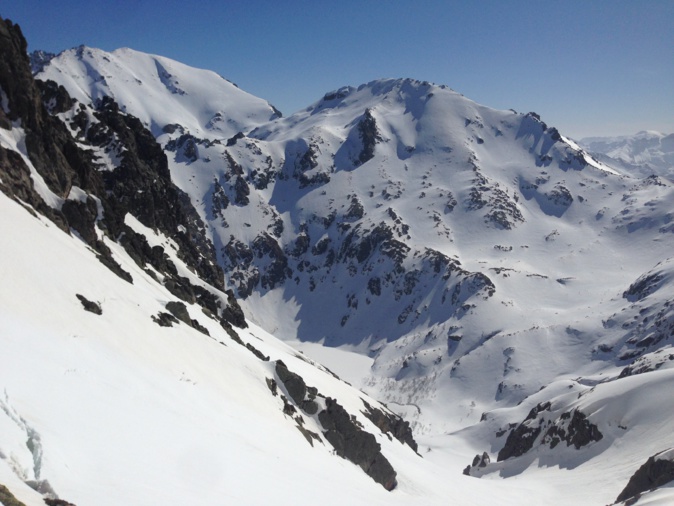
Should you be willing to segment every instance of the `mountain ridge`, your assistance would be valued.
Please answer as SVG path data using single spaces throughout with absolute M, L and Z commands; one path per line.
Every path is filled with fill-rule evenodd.
M 173 65 L 169 86 L 158 77 L 116 95 L 119 105 L 80 87 L 84 116 L 52 108 L 53 117 L 70 125 L 71 133 L 83 146 L 98 113 L 133 115 L 136 106 L 162 149 L 170 179 L 188 197 L 204 227 L 198 233 L 211 242 L 228 286 L 236 291 L 253 330 L 230 329 L 263 356 L 280 347 L 255 324 L 278 335 L 355 350 L 373 359 L 370 373 L 357 385 L 409 417 L 428 463 L 419 464 L 374 433 L 399 472 L 400 488 L 391 495 L 394 501 L 427 500 L 431 492 L 420 485 L 448 479 L 432 465 L 450 466 L 453 482 L 470 488 L 463 502 L 508 490 L 506 499 L 517 504 L 528 498 L 508 487 L 532 487 L 541 480 L 548 485 L 535 490 L 549 501 L 604 502 L 614 499 L 640 463 L 665 449 L 668 428 L 657 422 L 670 414 L 670 404 L 645 395 L 671 385 L 671 297 L 665 281 L 671 277 L 672 184 L 658 176 L 638 179 L 594 159 L 536 115 L 494 110 L 474 103 L 445 87 L 407 79 L 384 80 L 330 92 L 310 107 L 287 118 L 261 121 L 254 111 L 270 111 L 257 99 L 249 123 L 243 106 L 234 111 L 236 128 L 210 128 L 208 123 L 222 109 L 217 105 L 173 119 L 141 104 L 134 92 L 144 86 L 159 100 L 189 97 L 190 78 Z M 124 158 L 123 135 L 101 136 L 92 151 L 98 159 L 98 173 L 115 172 Z M 130 259 L 144 247 L 121 248 L 106 240 L 116 260 L 135 277 L 151 283 Z M 126 234 L 138 233 L 170 253 L 170 229 L 158 240 L 147 221 L 141 227 L 129 216 Z M 194 330 L 218 328 L 214 321 L 190 311 L 172 314 Z M 497 474 L 509 480 L 470 482 L 461 473 L 473 453 L 483 456 L 466 469 L 471 477 Z M 68 89 L 78 76 L 57 74 L 58 56 L 45 67 Z M 157 258 L 147 269 L 179 282 Z M 297 356 L 289 367 L 319 380 Z M 300 410 L 312 400 L 284 390 Z M 98 94 L 100 81 L 86 79 L 97 71 L 78 75 Z M 329 426 L 308 418 L 309 432 Z M 148 300 L 158 321 L 172 321 L 154 312 L 162 306 Z M 117 77 L 98 72 L 112 88 Z M 164 281 L 162 290 L 186 295 Z M 363 488 L 362 496 L 388 502 Z M 103 53 L 89 62 L 105 65 Z M 80 202 L 88 206 L 88 197 L 75 191 Z M 585 472 L 602 488 L 582 479 Z M 75 51 L 61 58 L 80 58 Z

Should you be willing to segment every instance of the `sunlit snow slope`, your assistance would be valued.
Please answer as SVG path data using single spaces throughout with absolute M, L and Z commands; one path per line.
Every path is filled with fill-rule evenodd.
M 137 116 L 150 128 L 167 155 L 172 179 L 189 196 L 211 239 L 226 279 L 251 321 L 283 339 L 342 348 L 335 353 L 303 344 L 374 396 L 411 419 L 429 461 L 443 463 L 456 476 L 465 468 L 488 488 L 499 475 L 525 489 L 527 485 L 561 503 L 603 504 L 614 501 L 634 471 L 652 456 L 671 447 L 670 362 L 673 327 L 671 272 L 674 184 L 657 174 L 646 178 L 595 159 L 535 114 L 495 110 L 475 103 L 446 87 L 407 79 L 387 79 L 337 90 L 292 117 L 275 119 L 266 103 L 224 84 L 212 93 L 196 86 L 191 77 L 201 72 L 161 58 L 125 50 L 109 53 L 81 47 L 56 56 L 37 78 L 56 80 L 81 102 L 95 104 L 104 94 L 114 97 L 122 111 Z M 350 350 L 372 359 L 371 369 L 348 366 Z M 492 462 L 471 466 L 472 455 L 485 453 Z

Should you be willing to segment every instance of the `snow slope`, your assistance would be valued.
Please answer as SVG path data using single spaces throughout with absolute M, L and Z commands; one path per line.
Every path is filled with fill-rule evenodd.
M 660 281 L 671 276 L 673 184 L 664 177 L 642 177 L 589 154 L 533 114 L 494 110 L 471 101 L 446 87 L 407 79 L 387 79 L 337 90 L 295 115 L 266 122 L 261 102 L 242 102 L 231 110 L 235 128 L 221 130 L 208 125 L 218 110 L 226 124 L 229 112 L 218 105 L 201 106 L 203 98 L 185 85 L 195 71 L 163 59 L 174 84 L 187 93 L 176 92 L 142 63 L 158 57 L 115 51 L 119 70 L 105 71 L 112 55 L 84 48 L 55 57 L 38 77 L 55 79 L 82 101 L 94 100 L 111 89 L 121 108 L 148 124 L 166 152 L 173 180 L 188 194 L 208 229 L 227 277 L 252 323 L 290 342 L 302 340 L 301 348 L 413 421 L 428 460 L 450 471 L 468 491 L 457 500 L 498 487 L 499 504 L 508 501 L 595 504 L 613 501 L 633 471 L 651 455 L 671 446 L 671 403 L 668 397 L 672 328 L 671 285 Z M 520 425 L 522 435 L 538 422 L 568 434 L 571 419 L 588 434 L 592 425 L 604 436 L 575 448 L 551 443 L 553 436 L 541 431 L 523 453 L 486 466 L 481 481 L 459 475 L 475 454 L 488 453 L 493 462 Z M 181 100 L 174 116 L 142 102 L 148 87 L 157 104 Z M 130 68 L 143 84 L 129 81 Z M 364 355 L 352 365 L 352 353 Z
M 102 266 L 80 240 L 68 236 L 46 221 L 33 217 L 3 195 L 0 199 L 2 207 L 2 350 L 3 364 L 0 379 L 3 389 L 0 417 L 4 428 L 0 442 L 3 484 L 14 472 L 24 479 L 46 480 L 59 495 L 77 504 L 215 504 L 223 499 L 241 504 L 263 504 L 282 497 L 293 497 L 296 502 L 307 504 L 333 487 L 382 503 L 391 501 L 390 495 L 349 462 L 332 456 L 324 441 L 312 449 L 265 385 L 265 377 L 273 377 L 273 367 L 230 339 L 222 329 L 192 307 L 189 313 L 211 331 L 210 338 L 181 324 L 171 328 L 158 327 L 151 319 L 173 297 L 119 251 L 115 252 L 122 265 L 133 273 L 134 285 L 124 282 Z M 252 327 L 240 336 L 274 359 L 283 358 L 290 369 L 302 373 L 309 383 L 342 401 L 357 414 L 362 395 L 312 365 L 257 327 Z M 398 448 L 383 437 L 383 444 L 392 446 L 393 460 L 424 462 L 408 448 Z M 414 480 L 401 477 L 400 491 L 393 493 L 402 503 L 414 498 Z M 99 316 L 83 311 L 76 292 L 100 303 L 104 313 Z M 14 490 L 28 504 L 42 504 L 42 499 L 24 486 Z M 25 443 L 27 437 L 37 442 L 31 454 Z M 326 502 L 337 505 L 339 499 L 333 495 Z M 32 269 L 15 269 L 16 265 L 32 265 Z
M 131 112 L 143 122 L 155 135 L 159 135 L 165 126 L 179 123 L 197 135 L 207 132 L 216 132 L 222 137 L 227 138 L 254 125 L 265 123 L 280 114 L 265 101 L 240 90 L 232 83 L 211 71 L 195 69 L 170 59 L 124 48 L 111 52 L 81 46 L 64 52 L 53 58 L 41 69 L 40 78 L 53 80 L 65 86 L 72 97 L 83 103 L 90 103 L 108 95 L 122 105 L 122 109 Z

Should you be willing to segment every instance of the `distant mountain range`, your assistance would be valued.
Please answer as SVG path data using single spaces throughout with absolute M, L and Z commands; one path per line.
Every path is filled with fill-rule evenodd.
M 593 153 L 595 157 L 617 166 L 635 176 L 641 175 L 645 177 L 654 174 L 667 177 L 670 181 L 674 181 L 674 134 L 665 134 L 653 131 L 642 131 L 632 136 L 608 137 L 592 137 L 581 139 L 579 143 L 583 148 Z
M 654 504 L 672 501 L 671 487 L 648 491 L 670 481 L 674 318 L 673 298 L 674 184 L 671 180 L 671 136 L 643 132 L 632 138 L 571 140 L 532 112 L 524 114 L 481 106 L 445 86 L 408 79 L 383 79 L 337 89 L 290 117 L 212 72 L 129 49 L 107 52 L 83 46 L 54 55 L 25 55 L 26 44 L 17 26 L 5 21 L 0 27 L 2 111 L 0 118 L 0 167 L 3 279 L 0 352 L 12 366 L 1 369 L 0 483 L 27 506 L 61 497 L 76 504 L 185 504 L 308 502 L 380 504 L 505 504 L 606 504 L 619 499 Z

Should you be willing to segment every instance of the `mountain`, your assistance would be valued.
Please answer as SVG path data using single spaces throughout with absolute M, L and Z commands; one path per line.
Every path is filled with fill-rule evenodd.
M 281 114 L 265 101 L 240 90 L 237 86 L 211 71 L 192 68 L 164 57 L 146 54 L 126 48 L 110 52 L 82 46 L 61 53 L 57 57 L 41 58 L 41 53 L 34 53 L 33 61 L 43 61 L 40 79 L 56 81 L 67 89 L 71 97 L 82 103 L 95 103 L 104 97 L 110 97 L 120 105 L 122 112 L 130 112 L 136 117 L 156 136 L 160 136 L 164 129 L 171 130 L 175 121 L 180 120 L 182 127 L 199 136 L 208 132 L 221 137 L 227 138 L 253 125 L 263 124 Z
M 643 176 L 648 176 L 653 174 L 668 178 L 670 181 L 674 180 L 674 133 L 669 135 L 654 131 L 642 131 L 632 136 L 608 137 L 592 137 L 580 139 L 579 143 L 582 147 L 591 152 L 596 158 L 601 159 L 632 174 Z
M 172 183 L 163 151 L 139 119 L 122 112 L 114 101 L 105 96 L 92 107 L 72 99 L 62 86 L 32 80 L 24 39 L 18 26 L 0 19 L 0 86 L 4 103 L 0 116 L 0 214 L 3 289 L 0 293 L 1 356 L 0 385 L 0 503 L 7 505 L 70 504 L 213 504 L 225 498 L 239 504 L 268 503 L 280 497 L 294 497 L 301 502 L 314 501 L 330 483 L 376 503 L 389 503 L 389 490 L 398 491 L 393 501 L 407 502 L 417 488 L 428 490 L 427 499 L 438 500 L 425 474 L 438 474 L 420 458 L 408 424 L 375 400 L 344 383 L 322 367 L 246 321 L 231 291 L 225 291 L 222 271 L 215 263 L 213 246 L 189 198 Z
M 127 49 L 109 53 L 80 46 L 49 59 L 32 82 L 21 34 L 9 23 L 6 61 L 17 68 L 3 68 L 2 165 L 3 219 L 8 239 L 2 250 L 12 291 L 3 292 L 5 334 L 13 337 L 2 352 L 15 367 L 4 372 L 7 437 L 0 442 L 4 482 L 27 502 L 39 499 L 24 483 L 51 488 L 73 503 L 156 504 L 159 489 L 162 503 L 214 503 L 217 496 L 255 505 L 285 496 L 303 505 L 327 494 L 328 502 L 440 504 L 444 502 L 518 504 L 601 504 L 640 496 L 650 504 L 672 500 L 667 488 L 647 492 L 668 480 L 671 457 L 672 305 L 672 183 L 654 174 L 643 179 L 596 159 L 533 113 L 495 110 L 475 103 L 444 86 L 407 79 L 385 79 L 334 91 L 288 118 L 214 74 Z M 92 479 L 87 452 L 105 456 Z M 319 361 L 366 393 L 337 380 Z M 382 401 L 411 422 L 411 427 L 374 399 Z M 59 263 L 48 269 L 45 252 Z M 34 371 L 33 381 L 25 382 L 24 370 Z M 130 483 L 122 491 L 113 479 Z M 82 419 L 70 427 L 72 412 Z M 76 406 L 94 406 L 92 415 Z

